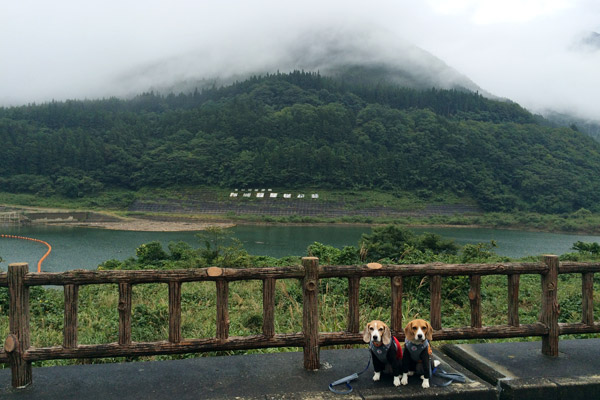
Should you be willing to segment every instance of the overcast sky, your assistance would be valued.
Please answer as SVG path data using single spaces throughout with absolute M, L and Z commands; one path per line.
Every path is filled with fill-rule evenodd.
M 304 33 L 330 27 L 347 31 L 378 32 L 388 40 L 407 41 L 433 54 L 489 92 L 514 100 L 534 111 L 550 108 L 574 112 L 600 121 L 600 40 L 586 40 L 595 32 L 600 33 L 600 0 L 369 0 L 329 0 L 293 2 L 281 0 L 170 0 L 166 1 L 144 0 L 53 0 L 0 0 L 0 104 L 6 105 L 74 98 L 94 98 L 126 94 L 147 89 L 155 84 L 157 66 L 166 63 L 171 67 L 159 70 L 163 82 L 204 77 L 199 75 L 241 71 L 277 60 L 277 55 Z

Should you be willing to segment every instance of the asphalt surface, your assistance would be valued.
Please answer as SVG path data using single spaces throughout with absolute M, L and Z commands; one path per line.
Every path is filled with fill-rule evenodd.
M 354 391 L 347 395 L 334 394 L 328 390 L 329 383 L 364 370 L 369 360 L 368 349 L 336 350 L 321 350 L 321 369 L 317 371 L 304 371 L 302 353 L 297 352 L 190 358 L 182 360 L 33 368 L 33 385 L 18 391 L 10 387 L 10 369 L 0 370 L 0 399 L 117 399 L 121 400 L 136 399 L 269 399 L 458 399 L 462 400 L 509 399 L 547 400 L 560 399 L 600 399 L 600 339 L 560 340 L 558 358 L 541 355 L 541 341 L 525 342 L 446 345 L 441 348 L 434 347 L 434 356 L 442 362 L 441 368 L 448 372 L 458 372 L 466 377 L 466 383 L 453 383 L 446 387 L 434 386 L 423 390 L 419 377 L 411 377 L 408 386 L 393 387 L 392 376 L 383 374 L 380 382 L 372 382 L 373 371 L 372 366 L 351 383 Z M 347 389 L 343 385 L 336 387 L 341 390 Z M 432 378 L 432 383 L 439 384 L 438 380 Z
M 421 398 L 458 399 L 496 399 L 492 385 L 485 383 L 444 355 L 436 351 L 435 356 L 442 361 L 442 367 L 448 372 L 457 371 L 467 376 L 467 383 L 454 383 L 446 387 L 421 388 L 421 379 L 412 376 L 407 386 L 394 387 L 391 376 L 383 374 L 379 382 L 372 382 L 372 365 L 351 384 L 354 390 L 350 395 L 333 394 L 328 388 L 329 383 L 365 369 L 369 359 L 369 353 L 366 348 L 349 350 L 321 350 L 321 369 L 317 371 L 306 371 L 303 367 L 303 354 L 297 352 L 192 358 L 183 360 L 84 365 L 33 368 L 33 385 L 21 390 L 10 389 L 10 369 L 0 370 L 0 399 L 146 399 L 341 399 L 408 399 Z

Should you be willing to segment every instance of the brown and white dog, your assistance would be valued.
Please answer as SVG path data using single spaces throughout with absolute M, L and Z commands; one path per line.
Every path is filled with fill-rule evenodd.
M 374 372 L 373 381 L 379 381 L 381 372 L 386 369 L 386 365 L 391 367 L 391 371 L 394 377 L 393 385 L 400 386 L 400 376 L 402 369 L 402 347 L 396 338 L 392 336 L 391 331 L 387 325 L 383 322 L 378 320 L 373 320 L 366 325 L 363 334 L 363 340 L 369 344 L 369 348 L 372 356 Z
M 438 360 L 433 361 L 431 347 L 429 343 L 432 339 L 433 330 L 429 322 L 422 319 L 416 319 L 409 322 L 404 329 L 405 335 L 404 356 L 403 354 L 402 367 L 403 373 L 401 381 L 401 385 L 408 385 L 408 375 L 413 375 L 420 363 L 423 371 L 422 380 L 422 388 L 430 388 L 429 380 L 431 376 L 431 371 L 440 364 Z

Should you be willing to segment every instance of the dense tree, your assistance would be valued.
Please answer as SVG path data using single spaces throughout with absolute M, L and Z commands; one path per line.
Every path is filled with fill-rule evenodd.
M 227 86 L 165 96 L 150 91 L 128 100 L 113 99 L 57 102 L 0 109 L 0 182 L 2 190 L 50 195 L 57 193 L 72 197 L 92 195 L 103 187 L 122 187 L 167 186 L 177 184 L 232 186 L 262 186 L 400 189 L 424 192 L 448 191 L 473 198 L 485 210 L 532 210 L 544 212 L 568 212 L 583 208 L 600 212 L 600 144 L 573 129 L 549 127 L 515 103 L 491 100 L 467 91 L 430 89 L 422 91 L 397 87 L 389 84 L 341 81 L 302 71 L 256 77 Z

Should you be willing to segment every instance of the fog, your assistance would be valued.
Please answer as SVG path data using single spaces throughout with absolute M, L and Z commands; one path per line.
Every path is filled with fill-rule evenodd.
M 43 2 L 22 0 L 17 2 L 4 2 L 0 16 L 0 105 L 15 105 L 73 98 L 84 99 L 114 96 L 129 96 L 154 88 L 184 88 L 200 81 L 301 68 L 322 70 L 348 62 L 384 62 L 429 73 L 437 77 L 439 85 L 456 82 L 515 101 L 535 112 L 551 109 L 568 112 L 600 121 L 600 73 L 600 3 L 590 0 L 482 0 L 370 1 L 314 1 L 292 2 L 257 0 L 253 1 L 68 1 Z

